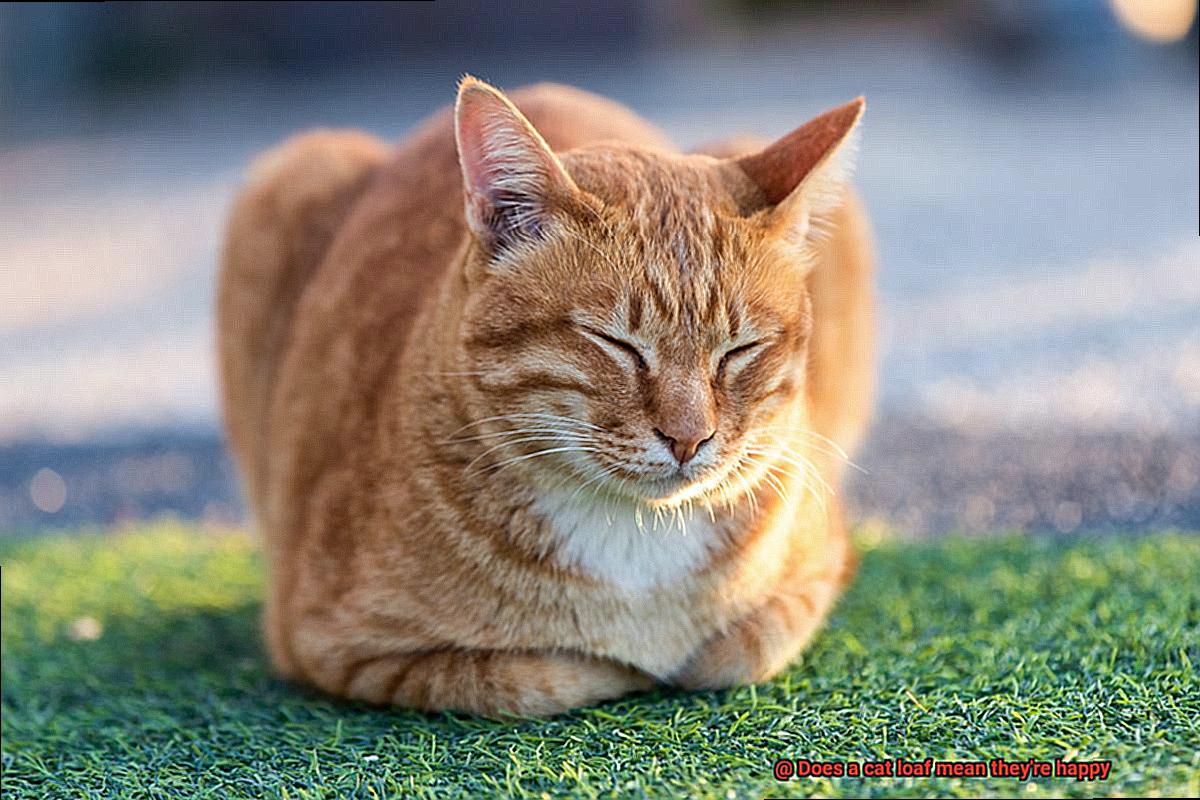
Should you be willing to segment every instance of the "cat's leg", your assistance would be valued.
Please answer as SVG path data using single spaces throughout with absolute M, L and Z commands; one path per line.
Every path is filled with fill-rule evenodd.
M 769 679 L 783 669 L 801 652 L 824 621 L 842 589 L 854 572 L 856 559 L 841 527 L 840 513 L 835 513 L 833 537 L 825 568 L 820 570 L 797 569 L 754 610 L 702 644 L 669 682 L 687 689 L 715 689 L 761 682 Z
M 347 665 L 336 693 L 355 700 L 384 705 L 395 705 L 428 711 L 453 710 L 492 716 L 503 714 L 547 716 L 650 688 L 654 681 L 645 674 L 611 661 L 572 654 L 508 651 L 462 650 L 452 649 L 390 655 L 361 659 Z
M 807 591 L 787 591 L 776 594 L 726 631 L 706 641 L 670 681 L 685 689 L 717 689 L 766 681 L 788 665 L 806 645 L 825 618 L 836 594 L 826 584 L 809 586 Z

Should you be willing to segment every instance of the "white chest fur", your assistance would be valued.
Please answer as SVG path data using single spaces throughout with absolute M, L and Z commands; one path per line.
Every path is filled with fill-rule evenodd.
M 615 498 L 575 497 L 569 492 L 545 494 L 533 506 L 551 528 L 556 544 L 555 557 L 562 565 L 577 569 L 594 578 L 632 592 L 647 591 L 697 572 L 707 564 L 720 539 L 718 527 L 705 510 L 656 513 L 627 500 Z

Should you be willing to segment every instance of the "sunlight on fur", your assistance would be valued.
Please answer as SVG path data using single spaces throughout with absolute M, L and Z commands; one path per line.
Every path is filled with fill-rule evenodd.
M 544 83 L 510 95 L 467 76 L 452 107 L 435 114 L 395 148 L 358 132 L 321 131 L 296 137 L 259 160 L 231 215 L 220 276 L 218 319 L 225 419 L 271 568 L 265 631 L 279 673 L 342 697 L 382 704 L 482 713 L 551 714 L 662 684 L 715 688 L 765 680 L 788 664 L 817 630 L 853 570 L 836 489 L 868 418 L 872 388 L 872 261 L 865 215 L 848 184 L 864 104 L 861 98 L 827 112 L 773 143 L 743 137 L 686 155 L 625 107 L 574 89 Z

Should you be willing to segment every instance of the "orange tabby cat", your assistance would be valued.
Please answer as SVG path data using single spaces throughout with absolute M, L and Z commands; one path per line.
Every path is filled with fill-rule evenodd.
M 871 271 L 864 216 L 844 185 L 851 136 L 863 110 L 861 99 L 826 113 L 769 147 L 734 142 L 689 156 L 674 151 L 663 135 L 619 105 L 573 89 L 545 84 L 505 95 L 467 77 L 453 109 L 435 115 L 396 149 L 357 132 L 316 132 L 293 139 L 257 162 L 231 216 L 219 290 L 219 339 L 226 419 L 251 506 L 265 537 L 271 571 L 266 624 L 271 655 L 280 673 L 347 698 L 426 709 L 550 714 L 662 683 L 704 689 L 760 681 L 783 669 L 818 628 L 850 572 L 851 557 L 833 488 L 843 456 L 863 432 L 871 385 Z

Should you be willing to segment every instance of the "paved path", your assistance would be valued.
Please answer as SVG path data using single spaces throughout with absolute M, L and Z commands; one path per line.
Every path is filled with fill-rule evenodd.
M 1029 79 L 1000 73 L 923 34 L 900 31 L 873 35 L 821 36 L 740 49 L 657 55 L 635 53 L 622 62 L 428 64 L 333 76 L 297 86 L 204 85 L 110 114 L 89 125 L 65 122 L 59 136 L 0 141 L 0 442 L 10 444 L 0 462 L 0 523 L 32 520 L 19 501 L 39 451 L 47 466 L 59 456 L 30 440 L 81 444 L 67 460 L 99 458 L 96 441 L 130 442 L 148 431 L 173 431 L 159 443 L 185 438 L 197 483 L 213 495 L 171 501 L 192 514 L 230 499 L 212 450 L 216 426 L 211 317 L 215 253 L 225 210 L 246 160 L 290 132 L 312 125 L 358 125 L 393 138 L 451 95 L 455 77 L 465 68 L 509 87 L 544 76 L 582 85 L 626 101 L 688 145 L 738 130 L 780 134 L 822 108 L 863 92 L 869 101 L 858 179 L 874 215 L 881 257 L 881 417 L 885 422 L 860 460 L 875 461 L 874 482 L 861 481 L 855 495 L 863 512 L 920 527 L 1049 525 L 1196 523 L 1193 462 L 1177 465 L 1200 425 L 1200 225 L 1195 68 L 1130 50 L 1087 77 Z M 133 496 L 138 492 L 96 498 L 95 519 L 106 519 Z M 1032 482 L 1054 495 L 1032 504 L 1002 494 Z M 114 465 L 96 464 L 95 476 L 116 475 Z

